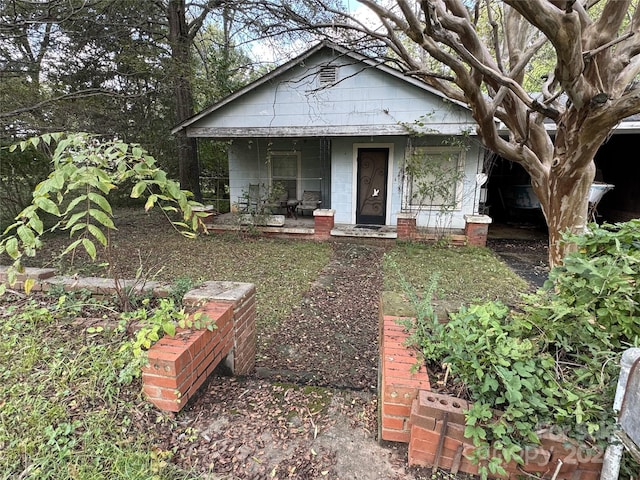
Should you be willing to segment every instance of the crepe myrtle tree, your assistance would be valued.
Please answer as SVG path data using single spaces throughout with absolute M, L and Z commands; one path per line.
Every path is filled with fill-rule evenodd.
M 308 22 L 306 27 L 342 44 L 351 42 L 352 48 L 378 54 L 381 60 L 392 63 L 406 74 L 420 79 L 449 98 L 468 105 L 477 124 L 477 133 L 487 148 L 507 159 L 523 166 L 530 176 L 549 228 L 549 261 L 552 266 L 561 263 L 564 255 L 576 247 L 562 240 L 564 232 L 579 233 L 587 227 L 589 190 L 595 175 L 594 155 L 618 123 L 625 118 L 640 112 L 640 3 L 632 0 L 422 0 L 357 0 L 375 14 L 375 22 L 360 11 L 332 9 L 337 17 L 324 24 Z M 297 7 L 286 1 L 281 13 L 304 23 L 303 10 L 292 12 Z M 528 83 L 532 72 L 545 77 L 538 85 Z M 322 0 L 307 0 L 306 10 L 310 2 L 331 10 Z M 532 87 L 540 91 L 532 95 Z

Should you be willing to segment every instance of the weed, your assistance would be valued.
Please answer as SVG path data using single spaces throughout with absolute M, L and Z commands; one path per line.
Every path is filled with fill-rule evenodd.
M 174 281 L 172 285 L 169 293 L 169 297 L 174 300 L 175 305 L 179 307 L 182 306 L 183 297 L 189 290 L 193 289 L 196 283 L 191 277 L 185 276 L 181 276 Z

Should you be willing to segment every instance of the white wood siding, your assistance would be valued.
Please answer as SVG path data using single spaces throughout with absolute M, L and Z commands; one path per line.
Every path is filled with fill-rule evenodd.
M 428 114 L 429 129 L 445 134 L 461 133 L 470 129 L 475 125 L 468 111 L 431 93 L 424 89 L 372 67 L 343 58 L 330 56 L 330 50 L 323 50 L 298 66 L 234 99 L 188 127 L 187 131 L 189 136 L 216 137 L 289 136 L 340 136 L 406 134 L 403 123 L 412 124 L 423 116 Z M 318 75 L 320 67 L 329 64 L 337 67 L 337 83 L 327 88 L 319 88 Z

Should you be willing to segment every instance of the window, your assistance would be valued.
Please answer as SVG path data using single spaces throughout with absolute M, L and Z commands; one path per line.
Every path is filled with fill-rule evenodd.
M 408 210 L 417 209 L 442 209 L 451 210 L 460 208 L 463 183 L 464 150 L 457 147 L 414 147 L 408 152 L 405 169 L 404 194 L 403 198 L 404 208 Z
M 300 178 L 300 152 L 279 152 L 275 151 L 270 153 L 270 175 L 272 188 L 275 184 L 279 184 L 288 192 L 288 198 L 298 199 L 298 186 Z

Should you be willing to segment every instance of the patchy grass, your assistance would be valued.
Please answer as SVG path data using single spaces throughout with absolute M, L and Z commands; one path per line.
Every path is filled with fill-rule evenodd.
M 67 478 L 90 479 L 104 478 L 121 479 L 183 479 L 192 478 L 169 463 L 172 453 L 153 447 L 156 443 L 142 423 L 157 414 L 139 397 L 140 385 L 125 373 L 131 359 L 126 352 L 118 351 L 123 338 L 113 333 L 89 334 L 73 323 L 76 307 L 67 308 L 43 297 L 40 301 L 5 295 L 0 300 L 0 452 L 0 479 L 58 479 Z
M 434 274 L 439 275 L 434 298 L 452 303 L 465 304 L 499 299 L 508 305 L 517 302 L 520 293 L 527 291 L 527 283 L 519 277 L 487 248 L 473 247 L 448 247 L 411 243 L 403 243 L 398 245 L 387 253 L 385 260 L 385 290 L 399 290 L 399 275 L 403 276 L 419 294 L 424 292 L 429 288 Z
M 195 425 L 176 427 L 174 421 L 156 411 L 142 399 L 140 384 L 125 367 L 130 364 L 129 351 L 119 351 L 126 337 L 107 330 L 89 332 L 73 322 L 90 298 L 68 299 L 57 307 L 55 298 L 36 297 L 32 300 L 8 296 L 0 297 L 0 451 L 0 480 L 15 478 L 39 478 L 187 479 L 193 475 L 173 465 L 172 454 L 189 459 L 197 449 L 196 459 L 209 459 L 216 450 L 199 439 Z M 216 235 L 187 239 L 170 229 L 165 220 L 156 216 L 124 211 L 116 216 L 117 231 L 111 234 L 113 249 L 91 262 L 81 254 L 59 261 L 56 256 L 69 242 L 68 235 L 53 235 L 45 239 L 45 248 L 31 266 L 52 266 L 65 274 L 107 276 L 106 261 L 120 277 L 162 281 L 172 285 L 177 295 L 205 280 L 250 282 L 257 286 L 258 336 L 279 325 L 300 302 L 331 258 L 332 248 L 329 243 Z M 220 453 L 269 432 L 287 445 L 293 436 L 312 437 L 335 402 L 329 390 L 317 387 L 294 387 L 280 384 L 227 382 L 215 386 L 217 402 L 203 406 L 206 418 L 213 413 L 237 423 L 236 428 L 210 433 Z M 440 273 L 437 297 L 463 303 L 497 298 L 510 303 L 528 286 L 486 248 L 444 248 L 414 244 L 399 244 L 389 250 L 384 267 L 386 289 L 398 287 L 398 271 L 420 291 L 428 287 L 433 273 Z M 307 451 L 292 451 L 291 468 L 324 470 L 331 459 L 320 454 L 312 455 Z M 362 404 L 362 416 L 373 424 L 373 403 Z M 229 406 L 240 397 L 243 410 L 234 412 Z M 92 306 L 90 317 L 101 317 L 101 306 Z M 391 261 L 398 265 L 397 271 L 391 267 Z M 230 431 L 239 438 L 228 438 Z
M 59 260 L 58 255 L 70 242 L 67 234 L 56 234 L 44 239 L 44 247 L 36 259 L 28 259 L 29 265 L 55 267 L 60 274 L 111 277 L 105 265 L 109 263 L 121 278 L 137 278 L 141 281 L 148 280 L 158 280 L 177 287 L 176 282 L 193 285 L 210 280 L 248 282 L 256 285 L 257 295 L 257 323 L 259 327 L 268 328 L 276 325 L 289 314 L 294 305 L 299 304 L 303 295 L 330 260 L 331 248 L 330 244 L 318 242 L 245 237 L 234 234 L 224 235 L 201 235 L 194 239 L 188 239 L 173 230 L 166 219 L 156 210 L 147 215 L 142 209 L 121 209 L 116 212 L 115 221 L 118 230 L 111 233 L 112 248 L 110 252 L 100 251 L 98 259 L 93 263 L 82 251 Z

